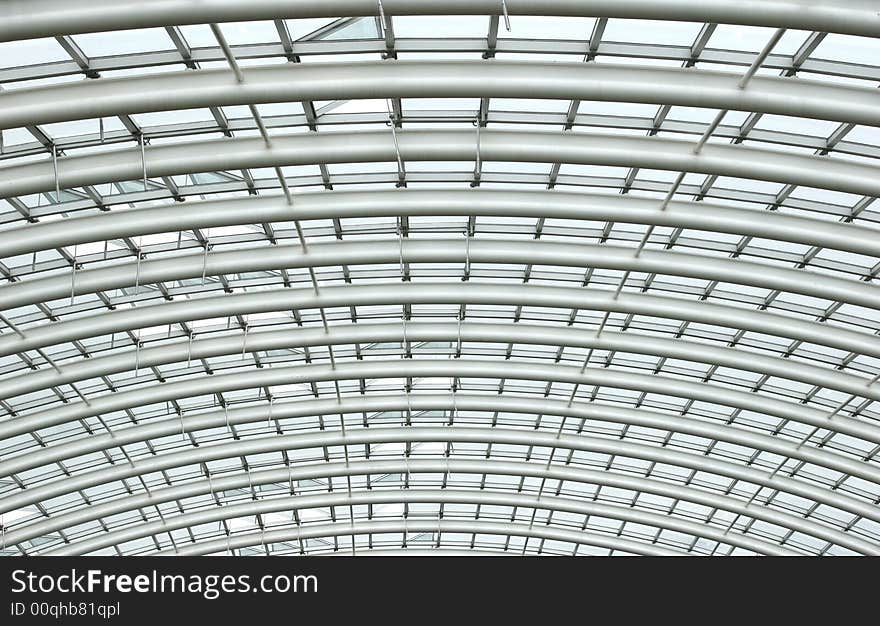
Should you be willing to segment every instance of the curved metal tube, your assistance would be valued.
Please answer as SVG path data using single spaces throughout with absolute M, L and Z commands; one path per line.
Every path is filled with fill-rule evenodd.
M 772 239 L 880 257 L 880 230 L 867 223 L 839 223 L 776 212 L 735 208 L 717 204 L 671 201 L 663 211 L 658 200 L 619 195 L 615 196 L 525 189 L 513 191 L 482 188 L 468 190 L 431 188 L 390 190 L 342 191 L 296 194 L 294 209 L 280 196 L 259 196 L 218 200 L 187 202 L 184 211 L 178 204 L 86 215 L 27 225 L 0 231 L 0 247 L 10 256 L 67 246 L 126 237 L 184 230 L 270 222 L 286 222 L 295 217 L 301 220 L 316 220 L 398 216 L 456 216 L 473 215 L 602 221 L 696 229 Z
M 465 427 L 411 427 L 349 429 L 346 433 L 331 431 L 240 440 L 231 443 L 199 447 L 90 471 L 50 483 L 31 487 L 21 492 L 0 499 L 0 512 L 5 512 L 88 487 L 175 467 L 231 457 L 284 450 L 385 443 L 456 442 L 505 444 L 587 451 L 664 463 L 729 477 L 793 494 L 876 521 L 880 521 L 880 510 L 870 502 L 862 501 L 835 490 L 748 466 L 654 445 L 636 444 L 624 441 L 520 429 Z M 763 449 L 787 455 L 786 448 L 809 459 L 810 449 L 780 442 Z
M 233 138 L 152 146 L 143 156 L 138 148 L 59 158 L 56 171 L 52 160 L 0 168 L 0 198 L 52 191 L 57 183 L 63 188 L 139 179 L 145 174 L 149 177 L 170 176 L 199 172 L 282 166 L 386 161 L 393 164 L 399 157 L 405 161 L 473 161 L 477 148 L 473 131 L 401 130 L 393 136 L 386 131 L 315 133 L 277 136 L 269 150 L 261 138 Z M 503 161 L 563 163 L 657 169 L 728 176 L 807 186 L 855 194 L 880 196 L 880 167 L 832 158 L 787 153 L 727 144 L 707 144 L 696 154 L 693 142 L 667 138 L 537 131 L 486 130 L 482 131 L 479 145 L 480 161 Z
M 456 341 L 488 343 L 507 343 L 516 335 L 516 343 L 563 346 L 651 355 L 724 366 L 797 381 L 880 401 L 880 384 L 868 385 L 871 381 L 848 372 L 750 351 L 681 339 L 607 330 L 600 335 L 575 327 L 559 327 L 523 323 L 481 323 L 477 322 L 447 323 L 436 322 L 428 323 L 407 321 L 405 330 L 407 341 Z M 212 357 L 287 348 L 404 341 L 404 328 L 402 323 L 358 323 L 330 326 L 329 332 L 320 327 L 302 327 L 293 329 L 250 332 L 245 340 L 242 334 L 226 335 L 127 350 L 70 362 L 56 363 L 59 367 L 32 370 L 0 380 L 0 400 L 68 383 L 144 368 Z
M 238 82 L 230 70 L 185 71 L 18 89 L 0 94 L 0 129 L 120 115 L 186 109 L 296 101 L 323 101 L 374 98 L 531 98 L 663 104 L 786 115 L 868 125 L 880 125 L 880 94 L 873 88 L 836 85 L 825 82 L 757 76 L 744 88 L 739 87 L 740 77 L 730 72 L 608 64 L 558 62 L 508 61 L 494 60 L 486 61 L 429 60 L 248 66 L 246 82 Z
M 642 408 L 630 409 L 592 402 L 571 404 L 558 400 L 528 398 L 520 395 L 502 394 L 490 396 L 421 394 L 408 397 L 374 395 L 325 400 L 315 400 L 273 403 L 272 412 L 273 419 L 285 419 L 333 414 L 417 410 L 463 410 L 487 412 L 501 411 L 520 414 L 561 416 L 581 420 L 598 420 L 682 433 L 735 444 L 758 450 L 764 450 L 877 483 L 879 469 L 869 464 L 849 458 L 825 448 L 796 446 L 793 442 L 741 428 L 688 418 Z M 262 405 L 161 419 L 103 434 L 97 434 L 29 453 L 3 462 L 3 475 L 38 467 L 53 462 L 129 444 L 181 433 L 268 421 L 268 406 Z M 55 489 L 59 483 L 53 483 L 46 488 Z M 39 500 L 28 500 L 29 505 Z
M 75 402 L 0 422 L 0 440 L 76 420 L 144 405 L 208 394 L 223 393 L 234 390 L 337 380 L 395 378 L 404 374 L 408 377 L 463 377 L 551 381 L 555 382 L 629 389 L 706 401 L 824 428 L 880 444 L 880 427 L 865 420 L 837 416 L 830 420 L 827 412 L 803 405 L 715 385 L 692 382 L 664 376 L 593 367 L 582 369 L 576 366 L 510 361 L 480 360 L 407 359 L 403 371 L 401 359 L 339 362 L 335 364 L 314 364 L 254 369 L 241 372 L 204 376 L 92 397 L 88 402 Z M 16 459 L 0 461 L 0 477 L 15 473 L 5 468 L 9 465 L 16 465 Z M 18 463 L 31 463 L 38 454 L 50 452 L 51 447 L 35 454 L 26 456 Z M 875 477 L 880 484 L 880 467 Z
M 880 357 L 880 339 L 875 335 L 790 316 L 694 300 L 624 292 L 614 297 L 613 291 L 524 284 L 486 283 L 470 281 L 462 283 L 407 282 L 396 284 L 324 286 L 317 295 L 312 289 L 283 289 L 198 298 L 101 313 L 57 323 L 23 328 L 23 336 L 11 333 L 0 335 L 0 356 L 104 334 L 193 320 L 277 311 L 388 304 L 472 304 L 528 306 L 634 313 L 749 330 L 832 347 L 851 352 Z
M 196 253 L 149 261 L 131 262 L 104 268 L 78 271 L 74 282 L 69 274 L 0 285 L 0 301 L 8 308 L 57 299 L 74 294 L 84 294 L 130 286 L 233 273 L 346 265 L 416 263 L 460 263 L 468 259 L 471 263 L 530 265 L 609 269 L 714 280 L 800 294 L 880 309 L 880 290 L 873 284 L 813 272 L 742 260 L 668 251 L 641 250 L 638 254 L 630 247 L 583 243 L 576 244 L 532 239 L 474 239 L 466 241 L 460 236 L 454 239 L 433 238 L 427 239 L 344 241 L 310 244 L 306 253 L 299 245 L 275 245 L 270 250 L 265 246 L 214 252 L 210 254 Z
M 243 3 L 233 3 L 220 0 L 147 0 L 94 0 L 73 6 L 64 0 L 6 0 L 0 12 L 0 41 L 102 31 L 215 22 L 349 16 L 377 16 L 377 4 L 371 0 L 253 0 Z M 740 0 L 704 0 L 696 4 L 691 0 L 505 0 L 509 15 L 539 15 L 651 19 L 783 27 L 875 37 L 880 35 L 880 17 L 872 4 L 863 0 Z M 498 15 L 502 8 L 497 0 L 383 0 L 385 15 Z
M 28 524 L 7 529 L 6 545 L 14 545 L 36 537 L 105 517 L 177 500 L 229 490 L 275 483 L 285 484 L 303 480 L 344 476 L 407 473 L 443 473 L 447 472 L 539 478 L 618 488 L 690 502 L 760 520 L 799 532 L 869 555 L 880 555 L 880 549 L 874 544 L 851 534 L 784 511 L 744 502 L 728 495 L 717 494 L 688 486 L 607 471 L 590 470 L 568 465 L 563 466 L 532 462 L 500 461 L 492 459 L 464 459 L 452 458 L 438 459 L 409 458 L 392 460 L 351 461 L 346 463 L 323 463 L 293 466 L 253 472 L 220 475 L 207 480 L 190 481 L 140 494 L 93 504 Z
M 468 504 L 530 508 L 585 515 L 593 515 L 692 535 L 739 547 L 766 555 L 781 556 L 798 555 L 796 551 L 745 534 L 728 532 L 724 529 L 674 516 L 655 513 L 633 508 L 565 497 L 499 492 L 486 490 L 418 489 L 388 490 L 376 490 L 314 494 L 265 499 L 202 509 L 110 532 L 98 537 L 74 542 L 66 546 L 48 551 L 49 556 L 70 556 L 83 555 L 113 545 L 191 526 L 248 516 L 322 507 L 368 505 L 399 503 L 409 504 L 418 503 Z
M 471 533 L 546 539 L 605 548 L 645 556 L 681 556 L 686 553 L 620 537 L 600 535 L 586 532 L 502 522 L 447 520 L 393 520 L 349 522 L 306 526 L 299 528 L 290 528 L 253 534 L 232 535 L 225 539 L 200 542 L 177 550 L 152 553 L 156 556 L 193 556 L 276 542 L 349 535 L 390 533 L 431 532 Z

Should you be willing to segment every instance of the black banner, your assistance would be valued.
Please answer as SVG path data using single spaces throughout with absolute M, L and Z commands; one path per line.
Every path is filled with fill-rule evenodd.
M 478 615 L 521 619 L 547 617 L 546 612 L 625 610 L 628 617 L 672 612 L 680 617 L 710 603 L 726 614 L 755 612 L 755 620 L 779 609 L 789 620 L 794 612 L 806 611 L 812 617 L 832 610 L 838 619 L 873 601 L 877 590 L 877 559 L 759 558 L 700 559 L 696 558 L 598 558 L 420 557 L 181 557 L 159 558 L 136 557 L 0 558 L 0 625 L 35 623 L 125 624 L 189 621 L 193 616 L 228 623 L 280 616 L 377 621 L 399 621 L 403 607 L 425 618 L 465 620 Z

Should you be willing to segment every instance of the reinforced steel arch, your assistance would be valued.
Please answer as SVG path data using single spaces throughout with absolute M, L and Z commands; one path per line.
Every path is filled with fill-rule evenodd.
M 297 0 L 61 3 L 57 0 L 8 1 L 0 10 L 0 113 L 0 554 L 304 554 L 327 554 L 325 537 L 344 553 L 532 553 L 615 554 L 880 554 L 880 255 L 880 65 L 880 15 L 868 1 L 491 0 Z

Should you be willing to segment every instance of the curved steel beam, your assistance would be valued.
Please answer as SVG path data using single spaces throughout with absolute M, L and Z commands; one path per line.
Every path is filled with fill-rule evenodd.
M 776 453 L 877 483 L 880 470 L 870 464 L 847 457 L 826 448 L 797 446 L 786 440 L 758 432 L 642 408 L 632 409 L 593 402 L 571 404 L 559 400 L 537 399 L 519 395 L 475 396 L 463 395 L 445 396 L 421 395 L 395 399 L 388 396 L 344 397 L 337 399 L 273 403 L 270 415 L 268 406 L 263 405 L 155 420 L 103 434 L 97 434 L 27 453 L 2 462 L 2 475 L 9 475 L 55 462 L 116 447 L 182 433 L 282 419 L 349 413 L 425 410 L 496 412 L 501 410 L 517 414 L 554 415 L 581 420 L 596 420 L 677 432 Z
M 215 22 L 350 16 L 378 16 L 377 4 L 371 0 L 261 0 L 237 3 L 220 0 L 147 0 L 91 0 L 87 3 L 72 5 L 64 0 L 6 0 L 0 7 L 0 41 L 102 31 Z M 696 4 L 691 0 L 505 0 L 510 16 L 539 15 L 670 20 L 781 27 L 875 37 L 880 35 L 880 16 L 871 0 L 705 0 Z M 499 15 L 502 4 L 496 0 L 383 0 L 385 15 Z
M 603 486 L 656 495 L 689 502 L 760 520 L 830 542 L 867 555 L 880 555 L 880 546 L 843 531 L 782 511 L 742 501 L 728 495 L 716 494 L 692 487 L 606 471 L 589 470 L 573 466 L 549 466 L 545 463 L 452 458 L 438 459 L 408 458 L 407 459 L 358 461 L 289 466 L 285 468 L 216 476 L 207 480 L 193 481 L 84 507 L 24 526 L 8 528 L 5 535 L 6 545 L 11 546 L 39 536 L 106 517 L 173 501 L 235 489 L 275 483 L 288 484 L 301 480 L 347 476 L 405 473 L 444 473 L 449 472 L 538 478 Z
M 218 540 L 203 541 L 180 549 L 151 553 L 156 556 L 194 556 L 283 541 L 300 541 L 304 539 L 367 534 L 424 532 L 455 533 L 467 533 L 537 538 L 598 547 L 646 556 L 681 556 L 685 553 L 622 537 L 600 535 L 586 532 L 506 522 L 492 522 L 481 520 L 466 521 L 456 520 L 424 520 L 407 519 L 364 522 L 345 522 L 315 525 L 254 533 L 234 535 Z
M 476 215 L 598 221 L 688 228 L 772 239 L 880 257 L 880 231 L 865 223 L 838 223 L 775 212 L 734 208 L 717 204 L 671 201 L 663 211 L 657 200 L 630 196 L 585 194 L 557 191 L 477 189 L 459 190 L 434 188 L 296 194 L 294 210 L 279 196 L 238 198 L 210 201 L 187 202 L 185 210 L 178 204 L 103 213 L 32 224 L 0 231 L 0 247 L 8 257 L 36 251 L 118 238 L 191 229 L 290 221 L 292 217 L 302 220 L 315 220 L 399 216 L 455 216 Z
M 132 286 L 225 274 L 287 269 L 406 263 L 465 263 L 531 265 L 607 269 L 704 279 L 799 294 L 880 309 L 880 289 L 874 284 L 807 271 L 736 259 L 664 250 L 636 250 L 631 247 L 584 243 L 569 243 L 531 239 L 464 239 L 460 236 L 454 239 L 441 238 L 397 240 L 341 241 L 311 244 L 305 252 L 300 245 L 261 246 L 224 251 L 178 255 L 168 258 L 119 264 L 109 267 L 77 271 L 75 277 L 69 274 L 36 279 L 0 286 L 0 300 L 6 309 L 78 295 Z
M 815 426 L 880 444 L 880 426 L 864 420 L 838 416 L 829 419 L 830 412 L 745 391 L 652 374 L 633 373 L 614 369 L 512 361 L 449 359 L 406 359 L 404 374 L 408 377 L 463 377 L 550 381 L 562 383 L 621 388 L 709 402 Z M 238 372 L 198 377 L 91 397 L 87 402 L 74 402 L 5 420 L 0 425 L 0 440 L 85 418 L 161 402 L 244 389 L 340 380 L 394 378 L 402 375 L 402 360 L 342 362 L 253 369 Z M 0 462 L 0 476 L 9 476 L 8 464 L 15 464 L 15 459 Z M 19 462 L 28 463 L 45 451 L 48 455 L 53 448 L 45 448 L 32 455 L 27 455 Z M 880 468 L 876 479 L 880 485 Z
M 148 177 L 171 176 L 198 172 L 325 163 L 397 162 L 399 152 L 402 161 L 474 161 L 479 144 L 480 160 L 581 164 L 669 170 L 727 176 L 814 187 L 855 194 L 880 196 L 880 167 L 825 157 L 792 154 L 729 144 L 707 144 L 696 154 L 693 142 L 668 138 L 538 131 L 485 130 L 481 131 L 478 145 L 474 131 L 421 130 L 373 131 L 318 133 L 277 136 L 268 149 L 262 138 L 233 138 L 152 146 L 143 154 L 135 148 L 57 159 L 57 179 L 61 189 L 142 178 L 145 168 Z M 0 198 L 52 191 L 56 189 L 56 170 L 51 159 L 41 162 L 0 168 Z M 291 218 L 296 217 L 295 209 L 291 209 Z
M 257 515 L 324 507 L 393 504 L 475 504 L 483 506 L 501 506 L 538 509 L 589 516 L 597 516 L 686 534 L 728 544 L 766 555 L 791 556 L 799 553 L 784 547 L 741 533 L 728 532 L 724 529 L 674 516 L 655 513 L 635 508 L 565 497 L 499 492 L 487 490 L 420 489 L 381 490 L 343 492 L 280 497 L 207 508 L 172 516 L 123 529 L 111 531 L 102 536 L 74 542 L 64 547 L 48 550 L 47 556 L 71 556 L 82 555 L 111 546 L 161 533 L 218 521 Z M 559 526 L 549 525 L 554 530 Z
M 9 332 L 0 336 L 0 357 L 61 343 L 118 332 L 194 320 L 277 311 L 389 304 L 464 304 L 505 305 L 621 312 L 690 321 L 748 330 L 817 344 L 866 355 L 880 357 L 880 338 L 871 334 L 785 315 L 685 299 L 624 292 L 615 296 L 614 291 L 526 284 L 487 283 L 469 281 L 462 283 L 407 282 L 370 285 L 350 285 L 323 287 L 317 295 L 312 289 L 283 289 L 205 297 L 100 313 L 62 322 L 23 328 L 20 335 Z
M 390 60 L 379 62 L 298 64 L 246 67 L 246 81 L 239 82 L 230 70 L 185 71 L 120 78 L 112 78 L 14 90 L 0 94 L 0 129 L 120 115 L 199 108 L 295 101 L 322 101 L 374 98 L 532 98 L 665 104 L 775 114 L 868 125 L 880 125 L 880 93 L 874 88 L 836 85 L 825 82 L 756 76 L 742 89 L 739 75 L 728 72 L 609 64 L 522 61 Z
M 270 451 L 378 443 L 435 441 L 497 443 L 592 451 L 670 464 L 708 472 L 794 494 L 877 521 L 880 517 L 877 507 L 837 491 L 748 466 L 662 447 L 577 435 L 558 434 L 543 431 L 449 426 L 443 428 L 417 427 L 395 428 L 376 428 L 274 436 L 189 449 L 88 471 L 49 483 L 38 485 L 0 499 L 0 512 L 9 511 L 92 486 L 172 468 L 225 458 Z M 826 467 L 854 476 L 876 476 L 876 467 L 825 450 L 801 446 L 778 438 L 729 427 L 721 428 L 713 424 L 673 417 L 650 411 L 622 410 L 616 407 L 581 405 L 568 406 L 565 402 L 505 396 L 416 396 L 406 399 L 399 396 L 283 403 L 272 408 L 279 418 L 353 411 L 472 410 L 572 416 L 581 419 L 611 420 L 665 430 L 674 428 L 686 433 L 747 446 Z M 185 418 L 194 430 L 235 424 L 267 420 L 266 407 L 213 412 Z M 124 445 L 131 434 L 120 430 L 118 445 Z M 170 419 L 151 426 L 161 433 Z
M 132 370 L 212 357 L 279 349 L 330 345 L 393 342 L 406 341 L 455 341 L 489 343 L 509 343 L 514 336 L 516 343 L 563 346 L 658 356 L 716 365 L 773 376 L 880 401 L 880 387 L 869 380 L 840 370 L 815 366 L 809 363 L 750 351 L 680 339 L 606 330 L 600 335 L 574 327 L 558 327 L 522 323 L 437 322 L 427 323 L 407 321 L 405 331 L 402 323 L 363 323 L 331 326 L 328 331 L 321 327 L 303 327 L 292 329 L 251 332 L 246 339 L 240 334 L 189 340 L 109 354 L 70 362 L 56 363 L 57 367 L 32 370 L 0 380 L 0 400 L 56 386 Z
M 320 556 L 329 558 L 336 557 L 365 556 L 382 556 L 433 557 L 442 556 L 447 557 L 472 557 L 476 556 L 513 557 L 521 556 L 521 553 L 505 550 L 504 546 L 478 546 L 473 549 L 452 548 L 441 545 L 435 547 L 419 549 L 410 547 L 406 548 L 378 546 L 365 546 L 359 547 L 355 550 L 346 549 L 342 547 L 327 553 L 321 553 Z M 555 554 L 549 550 L 544 550 L 548 554 Z

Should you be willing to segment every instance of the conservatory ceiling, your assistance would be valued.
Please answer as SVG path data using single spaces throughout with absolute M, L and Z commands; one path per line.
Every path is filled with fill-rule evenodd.
M 0 4 L 0 549 L 3 555 L 143 554 L 880 555 L 880 202 L 880 13 L 870 1 L 596 0 L 224 0 L 112 1 L 12 0 Z

